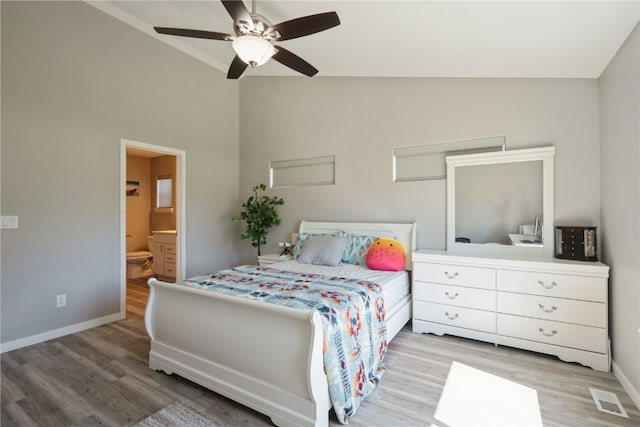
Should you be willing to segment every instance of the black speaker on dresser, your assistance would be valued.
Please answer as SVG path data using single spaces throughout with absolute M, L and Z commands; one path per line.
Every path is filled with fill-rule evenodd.
M 598 261 L 597 252 L 596 231 L 597 227 L 569 226 L 555 226 L 555 248 L 554 255 L 556 258 L 585 261 Z

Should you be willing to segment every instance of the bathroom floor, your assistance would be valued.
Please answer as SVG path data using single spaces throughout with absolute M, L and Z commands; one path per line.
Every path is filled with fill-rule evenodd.
M 127 318 L 143 317 L 148 299 L 149 291 L 149 287 L 145 278 L 138 279 L 127 279 L 127 306 L 126 308 Z

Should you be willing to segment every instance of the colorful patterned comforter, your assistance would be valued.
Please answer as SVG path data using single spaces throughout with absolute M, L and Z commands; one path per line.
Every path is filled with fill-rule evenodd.
M 330 395 L 338 420 L 347 425 L 347 419 L 354 414 L 361 403 L 374 389 L 384 373 L 383 362 L 387 347 L 384 303 L 381 286 L 375 283 L 352 279 L 290 272 L 255 266 L 241 266 L 212 274 L 199 276 L 187 280 L 181 284 L 225 294 L 260 300 L 271 303 L 301 309 L 315 309 L 320 313 L 323 321 L 324 357 L 324 367 L 328 382 Z

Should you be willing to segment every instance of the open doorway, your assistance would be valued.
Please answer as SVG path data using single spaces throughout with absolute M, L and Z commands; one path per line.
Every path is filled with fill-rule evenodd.
M 166 281 L 175 281 L 183 279 L 185 260 L 184 252 L 185 162 L 185 151 L 128 140 L 121 140 L 121 196 L 120 200 L 121 216 L 120 220 L 121 240 L 121 318 L 126 318 L 128 314 L 135 316 L 143 315 L 147 289 L 146 280 L 150 277 L 156 277 Z M 131 311 L 127 311 L 127 295 L 134 296 Z M 136 302 L 135 295 L 140 295 L 141 290 L 143 294 Z

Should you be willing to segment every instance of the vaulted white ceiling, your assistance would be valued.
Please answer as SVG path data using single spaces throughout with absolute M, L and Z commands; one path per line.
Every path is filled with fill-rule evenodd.
M 597 78 L 601 73 L 640 19 L 640 4 L 639 0 L 623 1 L 450 1 L 350 0 L 335 1 L 313 0 L 257 0 L 257 13 L 266 16 L 273 24 L 303 16 L 330 11 L 338 13 L 342 25 L 313 35 L 279 43 L 284 47 L 300 56 L 319 69 L 318 76 L 403 77 L 534 77 Z M 230 42 L 196 39 L 156 34 L 152 27 L 159 26 L 199 29 L 233 34 L 232 19 L 218 0 L 175 1 L 86 1 L 90 4 L 226 73 L 234 55 Z M 300 75 L 271 59 L 266 65 L 245 71 L 244 77 Z M 245 5 L 251 10 L 251 1 L 245 0 Z

